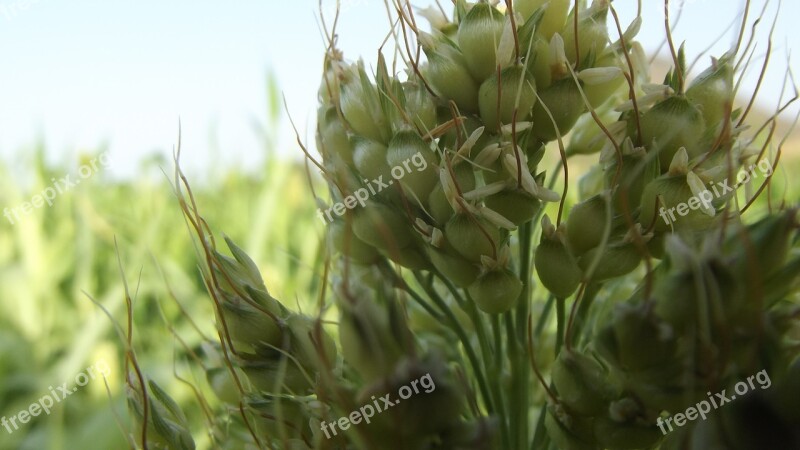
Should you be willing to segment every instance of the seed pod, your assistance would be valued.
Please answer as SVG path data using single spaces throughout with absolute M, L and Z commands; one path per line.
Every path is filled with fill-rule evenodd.
M 671 327 L 645 307 L 623 303 L 616 306 L 613 316 L 613 322 L 607 327 L 611 344 L 605 343 L 602 347 L 614 353 L 611 358 L 605 359 L 613 363 L 620 369 L 627 372 L 637 372 L 649 369 L 660 368 L 666 364 L 676 364 L 674 360 L 677 347 L 676 339 Z
M 531 110 L 536 102 L 536 95 L 535 78 L 521 65 L 515 65 L 503 69 L 498 76 L 496 72 L 481 85 L 479 95 L 480 115 L 488 131 L 497 131 L 502 125 L 509 124 L 516 118 L 517 122 L 525 121 L 530 115 Z
M 529 19 L 535 11 L 544 6 L 546 7 L 542 18 L 536 30 L 536 34 L 548 40 L 554 34 L 559 31 L 564 27 L 565 23 L 572 0 L 514 0 L 514 11 L 520 13 L 525 20 Z
M 680 148 L 686 148 L 690 159 L 699 156 L 704 150 L 701 144 L 702 139 L 706 129 L 705 122 L 700 111 L 683 96 L 672 96 L 654 106 L 641 117 L 640 123 L 643 142 L 650 152 L 658 153 L 662 169 L 667 168 Z
M 268 395 L 266 396 L 251 396 L 247 398 L 245 403 L 250 411 L 254 412 L 256 429 L 264 436 L 287 436 L 287 442 L 285 448 L 289 450 L 307 448 L 305 445 L 296 447 L 291 443 L 297 439 L 308 440 L 312 438 L 312 431 L 310 427 L 308 417 L 312 415 L 307 406 L 306 398 L 286 395 Z
M 620 56 L 613 52 L 609 52 L 595 63 L 594 68 L 600 68 L 619 69 L 619 75 L 607 81 L 596 83 L 588 83 L 583 86 L 584 93 L 593 108 L 598 108 L 611 98 L 624 87 L 626 87 L 626 82 L 625 78 L 622 74 L 622 70 L 627 70 L 620 59 Z
M 449 280 L 459 287 L 466 287 L 473 284 L 478 277 L 480 270 L 476 265 L 463 258 L 453 250 L 445 249 L 439 249 L 433 246 L 427 246 L 427 253 L 434 267 Z
M 402 266 L 412 270 L 430 270 L 432 267 L 430 262 L 424 252 L 413 243 L 410 245 L 400 249 L 390 249 L 382 250 L 381 253 L 391 260 Z
M 241 395 L 228 369 L 220 367 L 206 369 L 206 378 L 213 392 L 214 392 L 218 399 L 225 403 L 232 404 L 238 404 L 240 400 Z
M 493 257 L 496 252 L 500 250 L 501 240 L 501 234 L 499 229 L 484 219 L 462 213 L 454 215 L 447 223 L 445 227 L 445 236 L 457 252 L 462 256 L 469 261 L 478 264 L 481 260 L 481 256 L 486 256 Z
M 353 219 L 352 228 L 355 235 L 364 242 L 383 250 L 398 250 L 407 246 L 412 242 L 413 236 L 409 222 L 404 213 L 383 204 L 370 200 L 365 207 L 356 210 Z
M 757 266 L 760 280 L 764 280 L 769 277 L 782 267 L 788 258 L 792 240 L 796 240 L 798 235 L 797 228 L 800 220 L 796 208 L 779 214 L 768 216 L 756 223 L 749 226 L 746 231 L 746 238 L 738 233 L 733 233 L 726 243 L 733 253 L 738 270 L 743 273 L 751 272 Z M 748 243 L 743 245 L 744 238 Z
M 610 220 L 607 209 L 608 207 L 606 197 L 601 194 L 577 204 L 570 211 L 566 225 L 566 232 L 570 248 L 576 256 L 582 255 L 591 249 L 596 247 L 601 243 L 606 225 L 610 226 Z
M 358 134 L 378 142 L 388 142 L 390 135 L 390 124 L 386 119 L 381 106 L 380 95 L 377 87 L 369 81 L 361 63 L 355 70 L 358 75 L 343 86 L 340 103 L 341 110 L 350 127 Z
M 427 132 L 434 129 L 437 125 L 436 105 L 435 105 L 432 97 L 423 85 L 417 82 L 413 83 L 408 82 L 403 85 L 404 104 L 406 113 L 420 132 Z
M 242 354 L 236 362 L 245 374 L 255 390 L 259 392 L 284 393 L 289 392 L 304 395 L 312 393 L 314 388 L 301 367 L 288 356 L 274 356 L 271 360 L 256 355 Z
M 686 92 L 686 98 L 700 110 L 709 129 L 715 129 L 720 122 L 730 113 L 734 99 L 734 79 L 733 58 L 724 55 L 720 60 L 713 59 L 711 67 L 699 75 L 692 83 Z
M 614 209 L 623 214 L 632 214 L 640 204 L 645 186 L 657 178 L 660 174 L 660 164 L 658 158 L 650 158 L 644 148 L 633 148 L 631 141 L 626 139 L 630 146 L 623 144 L 621 167 L 617 176 L 617 171 L 620 166 L 620 161 L 615 157 L 606 168 L 604 174 L 605 186 L 613 191 L 612 201 Z
M 387 162 L 386 158 L 387 152 L 387 147 L 380 143 L 363 138 L 357 137 L 354 141 L 353 163 L 361 176 L 370 180 L 376 180 L 383 175 L 384 179 L 390 178 L 390 167 Z
M 474 79 L 480 82 L 484 81 L 497 70 L 497 48 L 504 28 L 504 16 L 493 6 L 488 3 L 480 2 L 473 6 L 459 25 L 458 34 L 458 43 L 471 74 Z
M 543 231 L 541 241 L 536 250 L 534 261 L 536 270 L 542 283 L 552 294 L 561 299 L 567 298 L 575 292 L 581 280 L 581 271 L 574 258 L 565 245 L 563 235 L 563 228 L 558 231 L 553 231 L 549 236 L 547 231 Z M 549 219 L 545 216 L 548 224 Z
M 553 81 L 553 72 L 551 66 L 553 62 L 552 58 L 550 45 L 549 41 L 537 35 L 534 35 L 530 55 L 526 61 L 526 66 L 533 75 L 535 80 L 535 85 L 539 90 L 543 90 L 551 86 Z
M 507 269 L 501 270 L 492 270 L 479 277 L 473 284 L 469 286 L 468 292 L 479 308 L 483 311 L 489 314 L 500 314 L 511 310 L 516 304 L 523 287 L 522 283 L 514 273 Z
M 474 79 L 470 73 L 463 55 L 459 49 L 451 42 L 443 42 L 434 40 L 431 36 L 420 33 L 420 42 L 428 58 L 428 63 L 423 70 L 423 74 L 437 94 L 448 100 L 453 100 L 462 112 L 478 112 L 478 93 L 480 84 Z
M 353 146 L 342 122 L 341 121 L 335 108 L 330 108 L 327 113 L 327 118 L 321 133 L 321 143 L 320 152 L 324 155 L 329 155 L 334 154 L 347 164 L 353 164 Z
M 555 140 L 559 134 L 563 137 L 569 132 L 586 109 L 583 99 L 577 86 L 572 78 L 566 78 L 555 82 L 549 87 L 539 93 L 541 101 L 534 106 L 532 117 L 533 125 L 532 132 L 540 141 L 547 142 Z
M 336 220 L 329 224 L 327 229 L 329 238 L 329 243 L 332 248 L 354 261 L 360 264 L 370 264 L 376 262 L 380 256 L 376 249 L 357 238 L 347 226 L 344 220 Z
M 566 151 L 567 156 L 578 155 L 588 155 L 600 153 L 606 145 L 611 145 L 611 142 L 605 132 L 597 124 L 593 116 L 587 114 L 581 116 L 573 129 L 573 133 L 570 138 Z M 623 135 L 627 127 L 624 122 L 618 121 L 619 113 L 612 109 L 608 109 L 603 111 L 597 111 L 601 121 L 612 135 Z M 621 140 L 621 136 L 615 136 L 615 139 Z
M 594 1 L 590 8 L 580 11 L 578 19 L 578 43 L 580 55 L 576 54 L 576 42 L 574 19 L 575 10 L 569 15 L 561 32 L 564 42 L 564 48 L 569 62 L 581 69 L 585 68 L 585 64 L 590 56 L 594 58 L 602 54 L 609 42 L 608 25 L 607 27 L 608 1 Z
M 166 448 L 180 450 L 194 450 L 196 447 L 189 429 L 188 420 L 176 402 L 152 380 L 147 380 L 148 390 L 143 392 L 132 388 L 127 391 L 129 409 L 140 428 L 147 427 L 147 442 L 145 446 L 141 439 L 143 433 L 134 433 L 138 445 L 142 448 L 148 447 L 153 448 Z M 148 410 L 147 423 L 143 423 L 145 410 L 143 396 L 147 394 L 149 410 Z
M 552 368 L 552 380 L 557 390 L 560 401 L 576 413 L 584 415 L 595 415 L 607 409 L 609 403 L 614 397 L 614 393 L 604 369 L 594 358 L 568 350 L 561 350 Z
M 620 277 L 629 273 L 636 269 L 639 265 L 642 257 L 641 252 L 633 243 L 623 243 L 619 244 L 613 244 L 604 249 L 602 255 L 591 276 L 591 280 L 598 282 Z M 579 259 L 578 263 L 585 276 L 589 275 L 587 272 L 601 250 L 599 246 L 590 250 Z
M 292 314 L 286 322 L 291 340 L 291 353 L 295 360 L 303 366 L 307 371 L 312 373 L 323 370 L 334 365 L 337 358 L 337 352 L 335 343 L 328 333 L 317 323 L 317 319 L 298 314 Z
M 225 327 L 233 340 L 245 346 L 244 350 L 262 347 L 279 346 L 282 341 L 284 326 L 280 316 L 272 312 L 268 313 L 257 308 L 240 297 L 223 293 L 225 301 L 221 302 L 222 313 L 225 321 Z
M 392 169 L 392 177 L 400 182 L 404 188 L 410 190 L 413 195 L 406 195 L 410 198 L 415 198 L 421 201 L 425 201 L 438 181 L 438 171 L 436 167 L 437 159 L 429 147 L 415 131 L 407 130 L 396 133 L 390 142 L 387 153 L 387 163 Z M 395 172 L 399 172 L 402 176 L 398 176 Z
M 647 184 L 642 195 L 640 222 L 644 228 L 648 228 L 654 223 L 656 232 L 666 232 L 674 229 L 678 230 L 689 229 L 704 229 L 710 225 L 715 218 L 702 211 L 703 200 L 696 196 L 688 184 L 686 175 L 679 175 L 675 176 L 665 175 Z M 713 208 L 713 201 L 710 206 Z
M 339 339 L 345 361 L 357 371 L 364 381 L 378 380 L 392 373 L 400 359 L 410 350 L 409 343 L 413 342 L 404 314 L 394 301 L 390 300 L 387 306 L 383 306 L 373 299 L 363 298 L 353 303 L 340 302 L 340 312 Z
M 512 190 L 506 190 L 488 197 L 484 200 L 485 206 L 498 213 L 518 226 L 528 222 L 537 214 L 541 206 L 541 201 L 522 189 L 516 189 Z

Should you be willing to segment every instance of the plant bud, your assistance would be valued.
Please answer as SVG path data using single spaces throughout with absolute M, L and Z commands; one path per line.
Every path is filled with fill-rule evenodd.
M 727 246 L 731 249 L 740 272 L 747 273 L 757 268 L 761 280 L 765 280 L 778 270 L 783 267 L 789 255 L 792 240 L 796 241 L 798 234 L 797 230 L 799 222 L 797 209 L 791 209 L 779 214 L 770 215 L 756 223 L 749 226 L 746 231 L 746 238 L 739 233 L 733 233 L 727 241 Z
M 607 376 L 602 366 L 594 358 L 569 350 L 563 350 L 558 356 L 552 369 L 552 380 L 557 390 L 560 401 L 576 413 L 584 415 L 592 415 L 605 411 L 614 395 Z
M 423 85 L 419 83 L 405 83 L 403 86 L 404 102 L 406 113 L 420 132 L 428 132 L 434 129 L 437 125 L 436 105 L 435 105 L 432 97 Z
M 412 229 L 407 218 L 403 212 L 374 201 L 369 201 L 365 206 L 356 210 L 353 218 L 352 227 L 354 234 L 364 242 L 383 250 L 398 250 L 407 246 L 411 243 L 413 238 Z
M 328 333 L 323 329 L 316 319 L 298 314 L 294 314 L 286 321 L 291 339 L 291 355 L 310 372 L 325 370 L 329 366 L 336 364 L 337 352 L 335 343 Z
M 469 261 L 477 264 L 481 262 L 481 256 L 493 257 L 495 253 L 499 252 L 502 238 L 499 228 L 482 218 L 470 216 L 464 212 L 453 216 L 447 223 L 445 227 L 445 236 L 448 241 L 459 254 Z
M 706 129 L 704 120 L 700 111 L 683 96 L 672 96 L 654 106 L 641 117 L 640 121 L 643 143 L 650 152 L 657 152 L 662 168 L 668 168 L 679 148 L 686 148 L 690 159 L 699 156 L 704 150 L 701 142 Z
M 533 127 L 533 135 L 545 143 L 555 140 L 559 135 L 563 137 L 569 132 L 586 109 L 583 99 L 577 86 L 572 78 L 566 78 L 555 82 L 549 87 L 539 93 L 541 101 L 535 104 L 532 115 Z
M 580 69 L 584 68 L 588 57 L 601 55 L 608 44 L 609 38 L 607 22 L 608 4 L 607 0 L 594 1 L 591 7 L 578 13 L 578 43 L 580 55 L 576 55 L 576 41 L 574 21 L 575 9 L 568 17 L 561 33 L 564 41 L 564 47 L 568 61 Z
M 574 258 L 565 245 L 563 235 L 563 228 L 549 235 L 547 231 L 543 231 L 540 244 L 536 250 L 534 261 L 536 270 L 542 283 L 552 294 L 561 299 L 567 298 L 574 293 L 580 283 L 582 274 Z M 545 219 L 549 225 L 549 220 L 545 215 Z
M 380 379 L 392 373 L 400 359 L 410 350 L 408 346 L 413 341 L 403 312 L 391 299 L 386 307 L 369 298 L 363 298 L 352 304 L 340 301 L 340 314 L 339 337 L 343 356 L 346 362 L 354 368 L 365 381 L 372 381 Z
M 642 256 L 640 250 L 632 243 L 611 244 L 604 249 L 598 264 L 594 268 L 591 278 L 592 281 L 598 282 L 620 277 L 629 273 L 636 269 L 640 264 Z M 585 276 L 589 275 L 587 272 L 594 262 L 600 251 L 600 246 L 590 250 L 579 259 L 578 264 L 583 271 Z
M 336 220 L 329 224 L 327 230 L 331 247 L 353 261 L 360 264 L 370 264 L 376 262 L 380 256 L 376 249 L 357 238 L 347 226 L 344 220 Z
M 529 117 L 531 110 L 536 102 L 536 95 L 535 78 L 521 65 L 515 65 L 503 69 L 498 76 L 496 72 L 481 85 L 479 95 L 480 114 L 488 131 L 497 131 L 503 125 L 510 124 L 515 118 L 516 111 L 516 122 L 523 122 Z
M 505 190 L 499 193 L 486 197 L 484 202 L 487 207 L 496 212 L 518 226 L 528 222 L 537 214 L 541 206 L 541 201 L 522 189 L 515 189 L 513 190 Z
M 480 270 L 476 265 L 466 260 L 452 250 L 439 249 L 433 246 L 428 246 L 427 251 L 430 259 L 433 265 L 444 277 L 452 282 L 456 285 L 463 288 L 473 284 L 478 277 Z
M 734 98 L 734 79 L 733 58 L 727 55 L 719 60 L 713 59 L 711 67 L 699 75 L 692 83 L 686 92 L 687 99 L 695 105 L 701 112 L 708 127 L 713 129 L 729 114 L 733 106 Z
M 321 145 L 320 152 L 324 155 L 328 155 L 335 154 L 343 161 L 348 164 L 353 164 L 353 146 L 335 108 L 331 108 L 327 114 L 329 116 L 321 133 Z
M 358 134 L 378 142 L 388 142 L 390 135 L 390 125 L 386 119 L 381 106 L 381 95 L 377 87 L 369 81 L 361 63 L 356 70 L 358 75 L 343 86 L 340 103 L 341 110 L 350 127 Z
M 417 247 L 417 245 L 412 244 L 408 246 L 400 249 L 390 249 L 382 250 L 381 253 L 391 260 L 402 266 L 412 270 L 430 270 L 432 267 L 425 253 Z
M 564 27 L 565 23 L 572 0 L 514 0 L 514 10 L 522 15 L 525 20 L 529 19 L 535 11 L 544 6 L 546 8 L 542 18 L 536 30 L 536 34 L 549 40 L 553 35 Z
M 584 92 L 590 104 L 593 108 L 597 108 L 604 104 L 607 100 L 626 86 L 626 80 L 622 72 L 627 70 L 617 54 L 611 52 L 600 58 L 592 69 L 588 69 L 581 72 L 581 76 L 585 76 L 586 72 L 600 71 L 606 78 L 599 77 L 592 82 L 586 80 L 586 84 L 583 86 Z
M 566 225 L 566 229 L 567 237 L 570 248 L 576 256 L 582 255 L 591 249 L 596 247 L 601 243 L 606 226 L 611 226 L 607 209 L 608 207 L 607 201 L 604 195 L 600 194 L 575 205 L 570 212 L 568 218 Z
M 448 100 L 453 100 L 462 112 L 469 113 L 478 112 L 478 93 L 480 84 L 470 74 L 467 64 L 461 51 L 450 42 L 435 41 L 431 36 L 420 33 L 419 39 L 428 58 L 428 63 L 423 70 L 423 74 L 437 94 Z
M 522 283 L 514 273 L 507 269 L 500 270 L 492 270 L 479 277 L 473 284 L 469 286 L 468 292 L 479 308 L 488 314 L 502 314 L 512 309 L 516 304 L 523 287 Z
M 206 370 L 206 378 L 213 392 L 214 392 L 218 399 L 225 403 L 232 404 L 238 404 L 240 400 L 240 394 L 232 378 L 232 376 L 227 368 L 219 367 L 214 368 L 210 368 Z
M 369 180 L 377 180 L 382 176 L 387 180 L 390 176 L 390 167 L 387 162 L 387 147 L 380 143 L 362 138 L 354 138 L 353 164 L 361 176 Z
M 673 364 L 677 345 L 676 339 L 671 327 L 650 312 L 647 308 L 624 303 L 618 305 L 614 311 L 613 323 L 610 325 L 616 349 L 616 361 L 619 368 L 627 372 L 636 372 L 663 366 L 665 364 Z
M 241 368 L 256 391 L 260 392 L 283 393 L 287 392 L 299 395 L 306 395 L 313 392 L 312 380 L 306 377 L 304 370 L 292 359 L 278 353 L 279 356 L 267 359 L 254 355 L 242 354 L 237 361 L 237 365 Z M 273 351 L 273 355 L 278 352 Z
M 256 418 L 255 424 L 259 433 L 268 436 L 281 436 L 285 434 L 287 438 L 295 438 L 288 440 L 286 449 L 291 450 L 295 448 L 303 449 L 308 447 L 295 447 L 291 444 L 291 440 L 300 439 L 309 440 L 312 436 L 308 418 L 312 414 L 308 410 L 306 398 L 286 395 L 269 395 L 265 396 L 249 396 L 245 402 Z
M 142 433 L 135 433 L 138 445 L 142 448 L 148 447 L 153 448 L 166 448 L 180 450 L 194 450 L 196 446 L 189 429 L 188 421 L 178 404 L 162 389 L 153 380 L 147 380 L 149 390 L 144 392 L 130 388 L 127 393 L 129 409 L 140 427 L 147 427 L 147 444 L 141 442 Z M 143 394 L 148 395 L 148 422 L 144 425 L 144 407 Z
M 632 214 L 640 205 L 645 186 L 660 176 L 659 160 L 655 158 L 650 158 L 644 148 L 634 148 L 630 139 L 626 139 L 627 145 L 623 144 L 621 163 L 617 158 L 613 158 L 606 168 L 604 174 L 605 186 L 613 191 L 612 201 L 614 209 L 623 214 Z M 619 169 L 619 175 L 616 174 Z
M 471 74 L 474 79 L 481 82 L 497 71 L 497 47 L 500 41 L 504 25 L 504 16 L 493 6 L 488 3 L 480 2 L 473 6 L 459 25 L 458 34 L 458 43 Z
M 222 293 L 224 300 L 220 305 L 224 319 L 226 328 L 231 338 L 236 342 L 245 346 L 242 350 L 247 350 L 264 347 L 277 346 L 282 342 L 284 327 L 280 316 L 275 313 L 271 316 L 240 297 Z
M 427 144 L 416 132 L 408 130 L 399 132 L 392 138 L 387 151 L 387 163 L 392 169 L 392 176 L 400 182 L 404 188 L 412 191 L 406 193 L 407 197 L 424 202 L 428 197 L 439 179 L 437 165 L 438 159 Z M 401 170 L 404 175 L 401 177 L 395 177 L 394 172 Z
M 679 230 L 688 229 L 706 229 L 715 217 L 707 214 L 702 209 L 704 200 L 694 194 L 688 183 L 686 175 L 679 175 L 675 176 L 665 175 L 652 181 L 645 186 L 642 196 L 640 222 L 644 228 L 648 228 L 654 223 L 656 232 L 667 232 L 673 229 Z M 713 209 L 713 201 L 707 204 Z M 705 195 L 706 200 L 711 195 Z M 690 207 L 694 205 L 694 210 Z

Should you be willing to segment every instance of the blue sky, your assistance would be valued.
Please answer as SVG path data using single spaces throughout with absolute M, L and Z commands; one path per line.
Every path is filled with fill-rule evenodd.
M 115 0 L 0 0 L 0 158 L 15 157 L 39 135 L 44 136 L 52 159 L 65 159 L 106 142 L 110 145 L 112 173 L 135 174 L 137 160 L 154 152 L 169 154 L 176 140 L 178 119 L 182 122 L 185 163 L 190 167 L 202 167 L 219 160 L 252 167 L 263 155 L 251 127 L 252 118 L 264 118 L 265 75 L 269 69 L 275 74 L 289 105 L 289 110 L 302 132 L 313 142 L 313 132 L 305 132 L 312 126 L 324 44 L 318 24 L 316 1 L 236 0 L 159 0 L 123 1 Z M 345 0 L 339 43 L 348 58 L 364 57 L 369 62 L 375 60 L 376 49 L 388 30 L 383 0 Z M 695 53 L 715 40 L 740 9 L 738 0 L 690 0 L 675 37 L 693 43 L 689 53 Z M 800 2 L 792 0 L 785 3 L 776 38 L 775 64 L 763 97 L 775 97 L 784 70 L 787 48 L 800 48 L 800 35 L 786 32 L 790 17 L 800 17 Z M 663 35 L 663 9 L 657 0 L 644 0 L 646 25 L 640 37 L 648 48 L 655 48 Z M 299 154 L 286 119 L 277 132 L 282 153 Z M 631 0 L 614 1 L 624 18 L 630 18 L 636 3 Z M 211 131 L 215 133 L 219 154 L 211 157 Z M 727 36 L 716 49 L 728 48 L 731 41 Z

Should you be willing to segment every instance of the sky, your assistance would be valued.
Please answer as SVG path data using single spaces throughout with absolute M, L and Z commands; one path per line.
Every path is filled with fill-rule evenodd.
M 179 120 L 181 125 L 184 165 L 192 169 L 222 163 L 254 168 L 265 154 L 253 127 L 254 121 L 266 121 L 266 77 L 269 72 L 275 75 L 290 114 L 304 139 L 313 145 L 313 127 L 324 48 L 316 0 L 279 1 L 275 0 L 138 0 L 0 0 L 0 159 L 23 159 L 37 138 L 43 138 L 50 159 L 61 162 L 108 144 L 113 175 L 133 176 L 140 160 L 154 153 L 169 156 L 177 142 Z M 368 65 L 376 60 L 377 50 L 388 30 L 384 0 L 342 0 L 342 18 L 339 25 L 339 45 L 348 59 L 364 58 Z M 689 55 L 694 55 L 715 41 L 741 9 L 739 0 L 688 0 L 674 39 L 689 42 Z M 763 97 L 773 99 L 779 94 L 789 48 L 800 48 L 800 33 L 789 34 L 790 17 L 800 17 L 800 1 L 785 0 L 775 37 L 774 67 L 764 87 Z M 649 50 L 656 48 L 663 38 L 663 6 L 659 0 L 643 0 L 645 26 L 639 38 Z M 279 126 L 272 129 L 280 154 L 301 156 L 285 114 Z M 632 0 L 615 0 L 624 22 L 632 17 L 636 2 Z M 717 54 L 731 46 L 730 34 L 716 45 Z M 777 4 L 773 1 L 762 29 L 765 33 Z M 756 14 L 764 0 L 754 0 Z M 322 0 L 328 10 L 335 0 Z M 426 7 L 430 2 L 421 0 L 413 4 Z

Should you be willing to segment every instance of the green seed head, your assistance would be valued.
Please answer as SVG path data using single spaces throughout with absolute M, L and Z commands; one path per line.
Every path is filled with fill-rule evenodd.
M 481 85 L 479 94 L 480 114 L 488 130 L 496 131 L 503 125 L 510 124 L 515 118 L 518 123 L 524 121 L 528 118 L 533 107 L 537 100 L 536 95 L 535 79 L 529 71 L 522 65 L 515 65 L 502 70 L 499 75 L 495 73 Z
M 546 215 L 543 221 L 543 232 L 541 241 L 536 250 L 534 261 L 536 270 L 542 283 L 552 294 L 561 299 L 569 297 L 577 288 L 581 280 L 582 273 L 573 255 L 568 250 L 564 239 L 565 230 L 562 228 L 557 231 L 550 224 L 549 220 Z
M 698 156 L 703 153 L 704 149 L 701 144 L 706 128 L 703 116 L 699 109 L 691 104 L 687 98 L 682 96 L 672 96 L 652 107 L 640 120 L 643 142 L 650 152 L 657 152 L 662 168 L 667 168 L 680 148 L 685 148 L 691 158 Z
M 437 94 L 447 100 L 453 100 L 462 112 L 478 112 L 478 92 L 480 84 L 474 79 L 469 70 L 464 56 L 453 42 L 441 37 L 441 41 L 435 39 L 429 35 L 420 34 L 420 41 L 428 58 L 428 64 L 423 69 L 423 74 Z
M 497 48 L 504 28 L 504 16 L 497 9 L 488 3 L 481 2 L 474 5 L 467 14 L 463 21 L 459 24 L 458 35 L 458 43 L 471 74 L 475 80 L 482 82 L 495 72 L 497 67 Z
M 489 314 L 501 314 L 510 310 L 515 306 L 522 290 L 523 285 L 517 276 L 509 270 L 505 269 L 503 270 L 493 270 L 486 273 L 477 279 L 468 289 L 470 295 L 480 309 Z

